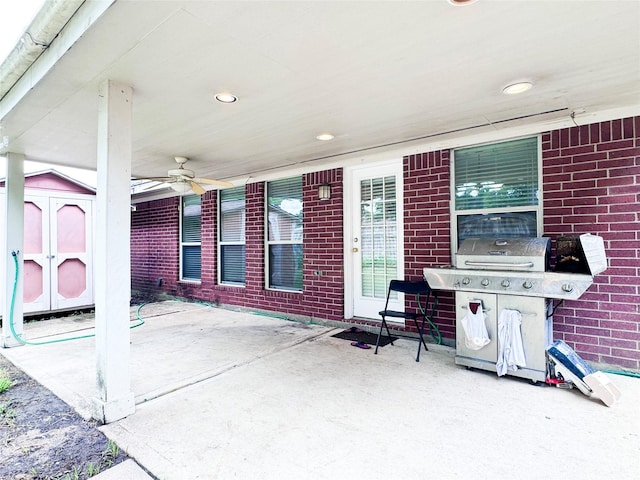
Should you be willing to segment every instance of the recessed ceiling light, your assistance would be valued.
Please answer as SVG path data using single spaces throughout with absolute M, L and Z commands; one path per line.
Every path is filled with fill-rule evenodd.
M 455 6 L 461 6 L 468 5 L 475 2 L 477 0 L 448 0 L 449 3 Z
M 215 99 L 220 102 L 223 103 L 233 103 L 237 101 L 239 99 L 236 96 L 226 92 L 222 92 L 215 95 Z
M 318 135 L 316 138 L 317 140 L 324 141 L 332 140 L 334 137 L 335 136 L 329 133 L 325 133 Z
M 522 93 L 532 88 L 533 83 L 526 81 L 522 81 L 524 82 L 519 82 L 511 84 L 503 88 L 502 92 L 505 94 L 510 95 Z

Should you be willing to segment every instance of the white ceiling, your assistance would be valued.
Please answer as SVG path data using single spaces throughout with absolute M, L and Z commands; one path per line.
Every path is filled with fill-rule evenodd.
M 223 179 L 241 178 L 280 167 L 326 161 L 351 152 L 376 151 L 376 147 L 435 137 L 445 132 L 495 130 L 544 119 L 567 118 L 577 110 L 576 121 L 592 112 L 626 108 L 640 115 L 640 1 L 479 1 L 464 7 L 452 7 L 446 0 L 369 2 L 305 2 L 131 1 L 117 0 L 2 120 L 3 134 L 9 136 L 9 151 L 26 154 L 27 159 L 86 168 L 96 168 L 97 88 L 105 78 L 133 86 L 133 174 L 140 176 L 164 175 L 177 154 L 192 158 L 188 166 L 200 176 Z M 535 82 L 532 91 L 508 97 L 500 92 L 507 83 L 524 78 Z M 214 93 L 231 90 L 240 100 L 231 106 L 215 102 Z M 315 136 L 330 131 L 336 139 L 320 143 Z

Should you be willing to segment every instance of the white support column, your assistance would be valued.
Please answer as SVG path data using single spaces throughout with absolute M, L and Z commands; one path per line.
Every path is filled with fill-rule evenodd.
M 131 169 L 132 88 L 107 80 L 101 85 L 99 95 L 97 158 L 96 231 L 95 276 L 97 397 L 94 402 L 96 419 L 104 423 L 111 423 L 135 412 L 134 394 L 131 390 L 130 355 L 130 176 Z
M 3 233 L 4 237 L 2 244 L 5 248 L 2 253 L 3 259 L 2 265 L 4 269 L 3 274 L 4 281 L 3 296 L 3 302 L 2 347 L 10 347 L 22 345 L 14 336 L 13 331 L 20 337 L 23 332 L 23 278 L 24 218 L 24 154 L 7 153 L 7 165 L 5 211 L 4 215 L 6 226 Z M 14 296 L 14 284 L 15 288 L 15 300 L 13 304 L 13 312 L 11 312 L 12 300 Z M 17 260 L 18 276 L 16 284 L 16 265 L 15 260 Z M 15 259 L 12 253 L 16 254 Z

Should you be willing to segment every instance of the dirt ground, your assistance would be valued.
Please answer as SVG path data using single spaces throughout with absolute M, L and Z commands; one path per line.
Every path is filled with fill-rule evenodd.
M 129 458 L 112 442 L 108 441 L 104 434 L 97 429 L 97 423 L 93 421 L 86 421 L 55 395 L 11 364 L 6 358 L 0 355 L 0 372 L 4 372 L 11 380 L 13 386 L 0 394 L 0 480 L 46 480 L 87 479 Z

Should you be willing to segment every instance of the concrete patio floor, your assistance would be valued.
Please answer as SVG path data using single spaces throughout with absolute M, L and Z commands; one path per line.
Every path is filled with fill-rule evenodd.
M 640 379 L 611 374 L 623 397 L 611 408 L 574 390 L 532 385 L 521 378 L 498 378 L 494 373 L 474 371 L 454 365 L 454 349 L 433 345 L 415 362 L 417 341 L 402 339 L 381 349 L 378 355 L 331 336 L 342 329 L 318 325 L 306 325 L 277 318 L 186 303 L 166 302 L 143 306 L 144 325 L 131 330 L 132 389 L 137 403 L 135 415 L 99 428 L 155 477 L 162 480 L 205 479 L 355 479 L 473 479 L 552 478 L 574 479 L 637 478 L 640 467 Z M 87 417 L 95 385 L 95 352 L 92 338 L 69 342 L 4 349 L 0 353 Z M 90 318 L 69 317 L 25 325 L 25 337 L 31 339 L 92 326 Z M 146 478 L 146 474 L 130 460 L 126 465 L 100 473 L 99 480 Z

